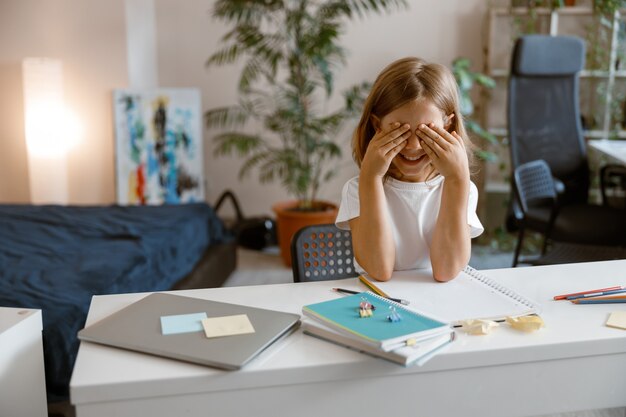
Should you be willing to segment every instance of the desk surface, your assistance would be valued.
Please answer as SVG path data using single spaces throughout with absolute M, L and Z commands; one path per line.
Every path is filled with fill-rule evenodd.
M 167 410 L 163 402 L 178 396 L 187 398 L 188 404 L 201 397 L 233 401 L 237 392 L 269 392 L 270 387 L 280 387 L 286 393 L 293 389 L 296 397 L 298 387 L 316 387 L 320 392 L 335 386 L 347 395 L 357 385 L 360 393 L 392 387 L 400 395 L 405 392 L 402 387 L 411 377 L 420 395 L 445 397 L 448 388 L 464 391 L 456 396 L 460 408 L 465 398 L 494 406 L 491 410 L 483 410 L 481 416 L 498 415 L 497 408 L 514 399 L 529 403 L 515 408 L 509 415 L 527 415 L 590 408 L 626 406 L 626 335 L 626 331 L 605 327 L 609 312 L 626 309 L 623 305 L 575 305 L 565 301 L 552 301 L 553 295 L 626 283 L 626 260 L 605 262 L 483 271 L 485 275 L 540 304 L 546 327 L 538 332 L 526 335 L 503 325 L 487 336 L 471 336 L 461 333 L 455 343 L 423 366 L 406 368 L 304 335 L 299 331 L 271 347 L 242 371 L 229 372 L 88 343 L 81 343 L 71 382 L 71 398 L 80 414 L 99 404 L 130 403 L 138 399 L 148 401 L 141 404 L 157 404 Z M 337 297 L 330 289 L 339 283 L 346 288 L 359 287 L 355 280 L 178 291 L 176 294 L 298 313 L 303 305 Z M 574 372 L 566 378 L 557 369 L 569 369 L 578 365 L 591 387 L 588 395 L 576 396 L 577 392 L 563 392 L 563 398 L 551 392 L 549 400 L 536 402 L 522 399 L 528 395 L 547 396 L 533 390 L 549 389 L 550 384 L 577 384 L 582 375 L 572 379 Z M 141 298 L 144 294 L 94 296 L 86 323 L 93 323 Z M 387 293 L 394 294 L 394 286 L 406 287 L 408 277 L 398 280 L 380 284 Z M 614 361 L 615 365 L 598 371 L 596 384 L 589 372 L 597 366 L 606 367 Z M 438 404 L 447 410 L 439 415 L 454 415 L 455 404 Z M 464 378 L 479 378 L 482 382 L 477 385 L 468 384 Z M 376 407 L 369 406 L 364 412 L 373 415 Z M 569 390 L 582 389 L 577 385 L 570 385 Z M 410 294 L 401 293 L 401 297 L 411 299 Z M 106 412 L 120 412 L 118 408 L 111 408 Z M 256 415 L 263 415 L 260 404 Z M 533 379 L 524 382 L 518 378 Z
M 626 141 L 622 140 L 611 140 L 603 139 L 601 140 L 589 140 L 588 142 L 589 146 L 599 151 L 603 154 L 622 164 L 626 164 Z

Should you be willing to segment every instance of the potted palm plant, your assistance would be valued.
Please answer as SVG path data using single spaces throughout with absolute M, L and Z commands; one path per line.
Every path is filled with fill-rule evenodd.
M 214 138 L 216 155 L 237 155 L 245 159 L 239 174 L 241 179 L 256 169 L 261 182 L 279 181 L 296 200 L 276 204 L 273 208 L 277 215 L 278 238 L 282 256 L 286 264 L 290 264 L 289 246 L 293 234 L 304 225 L 333 222 L 338 208 L 332 203 L 318 200 L 318 192 L 321 186 L 336 174 L 337 164 L 333 164 L 341 155 L 341 149 L 334 140 L 346 121 L 358 114 L 368 86 L 367 82 L 357 85 L 344 92 L 344 105 L 332 112 L 325 112 L 327 102 L 333 94 L 335 74 L 345 63 L 346 50 L 339 45 L 339 38 L 348 20 L 372 12 L 379 12 L 406 6 L 405 0 L 374 0 L 362 1 L 326 0 L 313 1 L 301 0 L 216 0 L 212 15 L 217 19 L 225 22 L 232 28 L 223 36 L 221 48 L 209 57 L 207 66 L 224 65 L 244 61 L 238 84 L 239 96 L 237 104 L 210 110 L 205 114 L 206 126 L 220 130 Z

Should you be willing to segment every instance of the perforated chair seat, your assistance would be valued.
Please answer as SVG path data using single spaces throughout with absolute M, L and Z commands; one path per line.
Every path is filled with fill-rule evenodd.
M 324 224 L 305 227 L 301 229 L 295 234 L 291 244 L 292 266 L 294 282 L 324 281 L 358 276 L 353 263 L 352 239 L 350 231 L 341 230 L 333 224 Z

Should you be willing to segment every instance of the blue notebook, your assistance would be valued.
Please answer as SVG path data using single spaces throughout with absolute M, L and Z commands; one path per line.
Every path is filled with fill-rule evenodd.
M 385 351 L 389 351 L 413 343 L 453 331 L 450 324 L 407 309 L 401 305 L 369 292 L 362 293 L 304 306 L 302 310 L 303 314 L 317 321 L 345 334 L 362 340 Z M 373 316 L 362 318 L 359 313 L 359 305 L 361 301 L 369 301 L 375 308 Z M 390 307 L 395 308 L 396 312 L 403 318 L 399 321 L 392 322 L 387 319 L 391 312 Z

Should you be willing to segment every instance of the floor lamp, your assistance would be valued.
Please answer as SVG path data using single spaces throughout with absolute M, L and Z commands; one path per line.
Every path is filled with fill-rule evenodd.
M 68 177 L 67 154 L 69 149 L 74 145 L 78 138 L 78 124 L 65 107 L 63 96 L 63 75 L 62 64 L 60 60 L 44 58 L 27 58 L 22 63 L 25 117 L 25 130 L 31 200 L 35 204 L 68 204 Z

